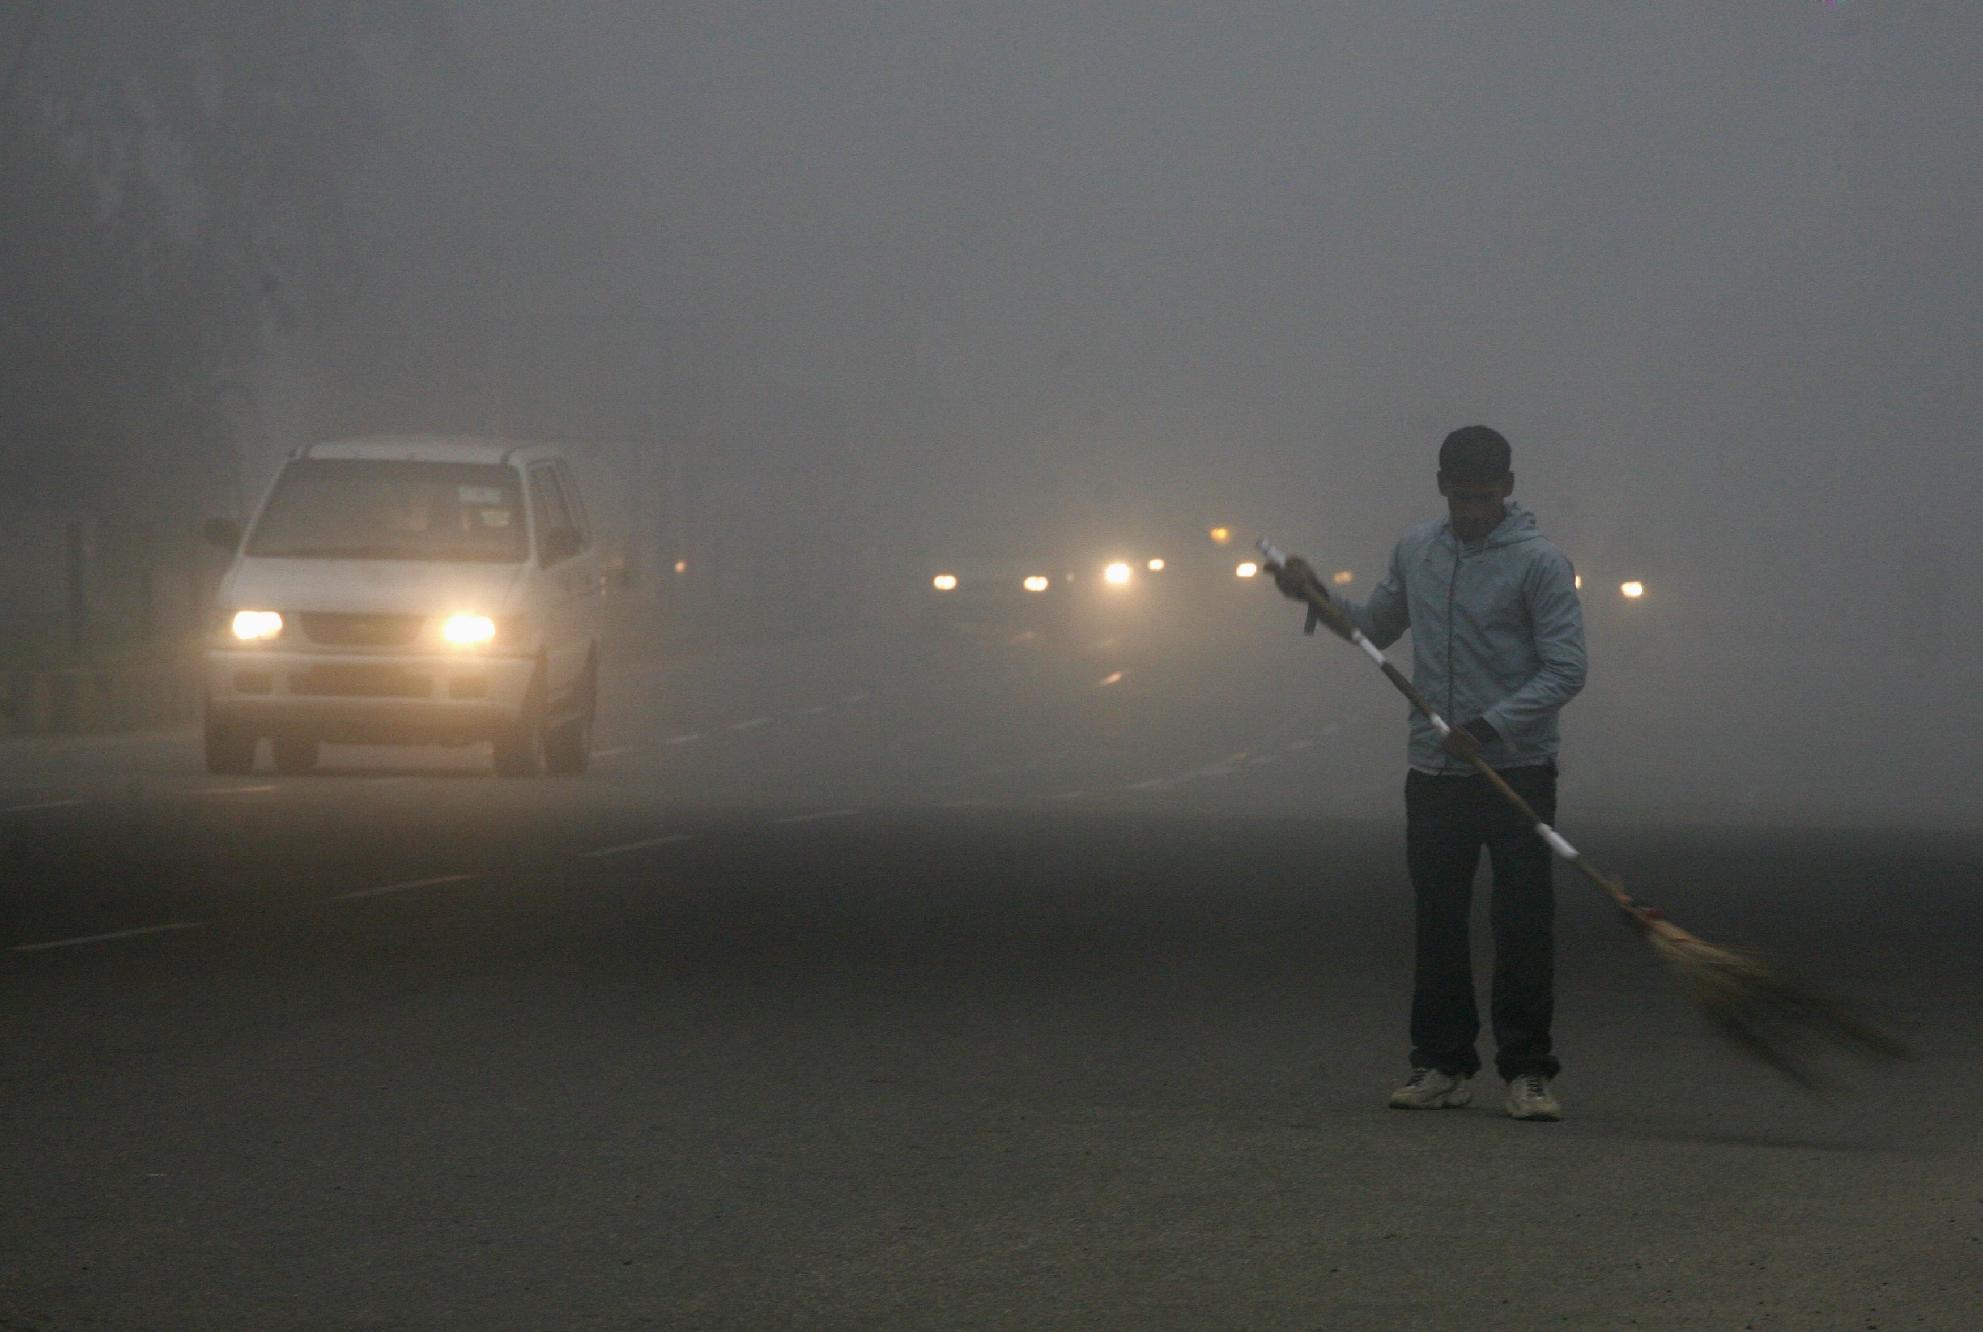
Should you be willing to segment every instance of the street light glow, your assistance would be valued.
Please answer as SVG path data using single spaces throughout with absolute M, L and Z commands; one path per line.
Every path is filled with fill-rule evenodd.
M 1643 583 L 1635 580 L 1622 583 L 1620 587 L 1621 594 L 1628 599 L 1639 599 L 1644 595 L 1645 589 Z

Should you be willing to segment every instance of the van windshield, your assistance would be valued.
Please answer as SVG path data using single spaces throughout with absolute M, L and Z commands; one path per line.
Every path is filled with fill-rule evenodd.
M 377 460 L 298 459 L 285 468 L 249 539 L 245 553 L 254 557 L 453 561 L 516 563 L 526 558 L 527 546 L 520 492 L 514 469 L 496 465 Z

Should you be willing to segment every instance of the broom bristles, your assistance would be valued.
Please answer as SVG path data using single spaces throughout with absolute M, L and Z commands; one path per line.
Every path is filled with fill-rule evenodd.
M 1851 1013 L 1836 999 L 1797 979 L 1785 975 L 1751 953 L 1708 943 L 1664 921 L 1643 931 L 1657 955 L 1677 973 L 1709 1023 L 1739 1048 L 1804 1088 L 1823 1086 L 1814 1057 L 1827 1047 L 1874 1059 L 1903 1060 L 1914 1057 L 1907 1044 L 1874 1024 Z

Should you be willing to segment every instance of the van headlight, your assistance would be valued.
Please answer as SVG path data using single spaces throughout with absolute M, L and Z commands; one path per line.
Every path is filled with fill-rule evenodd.
M 244 642 L 259 642 L 271 640 L 279 636 L 283 629 L 283 621 L 279 612 L 262 610 L 237 610 L 231 620 L 231 633 L 236 640 Z
M 485 615 L 457 614 L 448 618 L 443 624 L 442 635 L 446 642 L 455 647 L 472 647 L 485 646 L 493 642 L 496 636 L 496 626 L 493 619 Z

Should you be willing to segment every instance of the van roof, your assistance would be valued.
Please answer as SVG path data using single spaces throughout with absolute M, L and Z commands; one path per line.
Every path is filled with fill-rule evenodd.
M 299 458 L 472 463 L 499 464 L 556 456 L 559 451 L 552 445 L 478 436 L 411 435 L 381 436 L 311 443 L 301 447 L 292 455 Z

